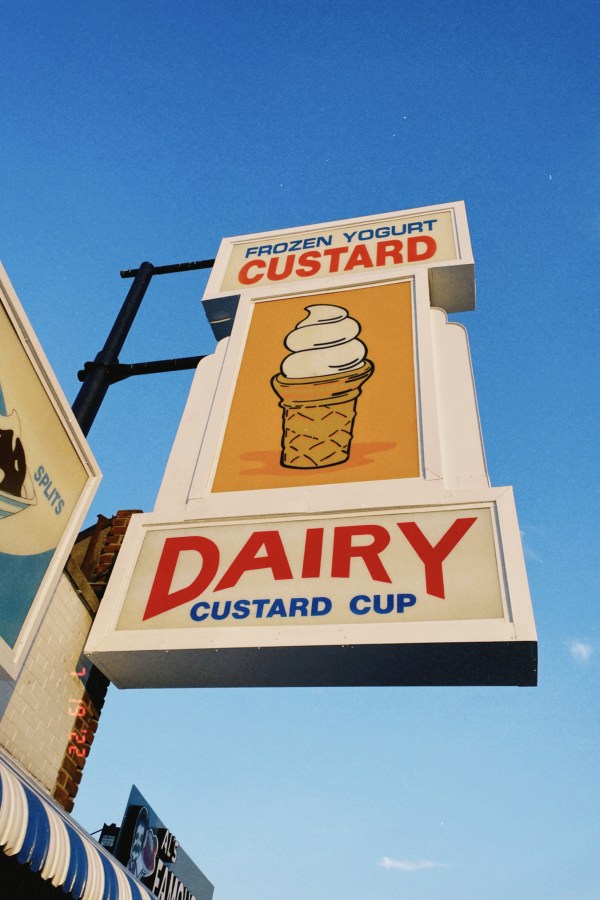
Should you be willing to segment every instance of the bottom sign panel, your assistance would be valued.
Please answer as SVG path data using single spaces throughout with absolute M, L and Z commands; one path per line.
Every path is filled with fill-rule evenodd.
M 485 642 L 452 642 L 425 644 L 387 644 L 298 647 L 229 648 L 218 650 L 156 650 L 135 652 L 135 662 L 130 653 L 106 652 L 94 659 L 117 686 L 124 688 L 201 687 L 445 686 L 535 686 L 537 682 L 537 641 L 489 641 Z
M 210 521 L 165 524 L 140 516 L 127 536 L 86 650 L 88 655 L 116 684 L 126 687 L 187 685 L 534 684 L 536 679 L 536 639 L 511 489 L 489 489 L 484 501 L 306 517 L 263 517 L 232 522 Z

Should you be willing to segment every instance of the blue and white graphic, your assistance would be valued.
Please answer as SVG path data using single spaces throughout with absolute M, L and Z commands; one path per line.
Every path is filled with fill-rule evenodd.
M 68 404 L 4 271 L 0 264 L 0 678 L 15 678 L 31 644 L 99 480 L 99 473 L 87 446 L 73 424 Z

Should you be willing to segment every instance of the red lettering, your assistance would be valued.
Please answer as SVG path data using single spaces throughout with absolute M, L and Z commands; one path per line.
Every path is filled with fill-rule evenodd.
M 339 271 L 339 267 L 340 257 L 343 253 L 347 253 L 349 248 L 347 247 L 326 249 L 322 252 L 324 257 L 329 257 L 330 259 L 329 273 L 335 273 Z
M 431 258 L 435 253 L 437 249 L 437 245 L 435 239 L 430 236 L 423 235 L 416 237 L 409 237 L 406 242 L 407 246 L 407 260 L 408 262 L 425 260 Z M 418 245 L 424 244 L 426 249 L 419 251 Z
M 469 529 L 478 520 L 475 518 L 462 518 L 456 520 L 435 546 L 431 545 L 415 522 L 397 523 L 400 529 L 424 564 L 425 568 L 426 589 L 428 594 L 443 599 L 445 598 L 445 592 L 442 563 L 456 546 Z
M 301 277 L 308 277 L 317 273 L 321 267 L 320 259 L 321 255 L 319 251 L 313 251 L 301 254 L 298 259 L 299 265 L 306 268 L 297 268 L 296 274 Z
M 370 256 L 366 244 L 357 244 L 354 248 L 343 271 L 348 271 L 358 266 L 361 266 L 367 268 L 373 267 L 373 262 Z
M 241 284 L 248 285 L 255 284 L 263 278 L 263 273 L 261 272 L 253 276 L 249 274 L 252 267 L 255 267 L 259 269 L 265 269 L 266 263 L 262 260 L 251 260 L 243 265 L 238 274 L 238 280 Z
M 377 242 L 376 263 L 377 266 L 385 266 L 387 258 L 391 258 L 393 264 L 403 264 L 402 249 L 403 245 L 401 241 L 394 240 Z
M 350 574 L 350 562 L 352 557 L 361 557 L 372 578 L 377 581 L 391 583 L 391 579 L 378 555 L 390 544 L 390 535 L 385 527 L 376 525 L 337 526 L 334 530 L 332 567 L 332 577 L 343 578 L 348 578 Z M 370 544 L 353 545 L 352 541 L 355 536 L 367 536 L 373 538 Z
M 285 257 L 283 270 L 280 274 L 277 270 L 280 257 L 274 257 L 269 261 L 267 274 L 267 278 L 271 281 L 283 280 L 292 274 L 295 258 L 295 254 L 292 254 Z
M 200 536 L 183 536 L 166 539 L 143 617 L 145 620 L 190 601 L 203 593 L 216 575 L 219 563 L 219 551 L 217 545 L 208 538 Z M 200 556 L 202 563 L 200 572 L 188 586 L 170 593 L 170 589 L 180 554 L 187 551 L 197 552 Z
M 275 580 L 287 580 L 293 578 L 281 537 L 278 531 L 267 531 L 263 532 L 254 532 L 240 551 L 216 586 L 214 590 L 218 591 L 235 586 L 245 571 L 263 569 L 271 569 L 273 576 Z M 265 552 L 264 556 L 257 556 L 258 552 L 264 548 Z
M 302 578 L 315 578 L 320 576 L 321 572 L 321 568 L 324 528 L 308 528 L 306 534 L 305 546 L 302 573 Z

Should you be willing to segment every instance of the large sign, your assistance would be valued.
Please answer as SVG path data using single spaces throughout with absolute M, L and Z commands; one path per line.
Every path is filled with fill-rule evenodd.
M 180 846 L 174 834 L 164 824 L 136 787 L 132 786 L 126 809 L 113 852 L 117 859 L 157 897 L 175 900 L 211 900 L 214 892 L 213 886 Z
M 0 677 L 16 677 L 30 645 L 100 479 L 100 473 L 4 270 L 0 265 L 0 661 Z
M 536 639 L 511 489 L 489 487 L 466 333 L 431 304 L 444 285 L 449 292 L 473 279 L 463 207 L 457 205 L 223 241 L 207 291 L 206 308 L 245 281 L 230 335 L 199 367 L 154 512 L 133 519 L 87 646 L 87 653 L 118 685 L 339 684 L 534 684 Z M 314 272 L 314 283 L 300 273 L 302 254 L 340 250 L 350 237 L 364 247 L 354 258 L 377 260 L 377 243 L 406 242 L 406 256 L 327 273 Z M 431 269 L 411 249 L 429 245 Z
M 349 626 L 359 623 L 395 623 L 504 618 L 503 586 L 498 576 L 495 530 L 491 505 L 410 511 L 403 509 L 364 516 L 349 515 L 305 520 L 290 519 L 189 527 L 148 533 L 136 565 L 130 588 L 131 601 L 121 614 L 118 629 L 185 627 L 190 621 L 200 623 L 204 633 L 215 627 L 283 627 L 309 623 Z

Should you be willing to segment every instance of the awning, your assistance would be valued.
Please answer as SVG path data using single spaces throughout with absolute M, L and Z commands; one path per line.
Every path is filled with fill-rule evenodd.
M 37 873 L 41 879 L 59 889 L 62 895 L 78 900 L 154 900 L 153 895 L 127 872 L 124 867 L 96 842 L 49 797 L 43 794 L 30 779 L 2 754 L 0 758 L 0 851 Z

